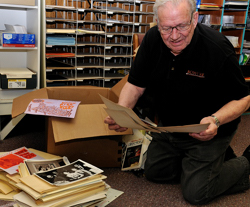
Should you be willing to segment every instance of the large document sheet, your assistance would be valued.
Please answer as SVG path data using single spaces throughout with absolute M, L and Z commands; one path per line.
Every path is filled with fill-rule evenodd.
M 107 99 L 100 95 L 103 101 L 107 108 L 104 108 L 107 113 L 116 123 L 122 127 L 124 127 L 155 132 L 161 133 L 162 132 L 170 132 L 195 133 L 199 133 L 202 131 L 206 130 L 209 124 L 197 124 L 178 126 L 158 127 L 153 124 L 154 123 L 147 122 L 144 120 L 140 119 L 132 109 L 124 107 L 113 102 L 108 99 Z

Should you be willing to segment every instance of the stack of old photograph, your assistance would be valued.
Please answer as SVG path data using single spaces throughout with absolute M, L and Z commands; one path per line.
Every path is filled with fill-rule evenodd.
M 14 202 L 16 207 L 61 207 L 98 206 L 105 206 L 105 203 L 109 203 L 123 193 L 123 192 L 113 189 L 105 182 L 106 176 L 102 175 L 103 171 L 100 169 L 80 159 L 70 163 L 66 157 L 60 157 L 32 149 L 27 149 L 25 146 L 7 153 L 0 153 L 0 199 L 12 202 Z

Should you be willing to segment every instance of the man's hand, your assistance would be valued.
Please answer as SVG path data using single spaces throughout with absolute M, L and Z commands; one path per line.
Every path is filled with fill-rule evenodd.
M 212 139 L 217 134 L 218 128 L 213 117 L 209 116 L 210 117 L 206 117 L 201 120 L 200 124 L 210 123 L 210 124 L 207 129 L 199 133 L 189 133 L 190 136 L 201 141 L 208 141 Z
M 128 82 L 126 82 L 120 94 L 118 104 L 125 107 L 133 109 L 133 108 L 136 104 L 140 96 L 144 93 L 145 89 L 134 85 Z M 123 132 L 127 130 L 129 128 L 122 127 L 117 124 L 112 118 L 108 116 L 108 117 L 105 118 L 104 123 L 108 124 L 108 126 L 110 130 L 114 130 L 117 132 Z
M 117 124 L 116 123 L 113 119 L 108 116 L 108 117 L 105 118 L 104 123 L 108 124 L 109 129 L 111 130 L 115 130 L 117 132 L 122 132 L 127 130 L 129 128 L 122 127 Z

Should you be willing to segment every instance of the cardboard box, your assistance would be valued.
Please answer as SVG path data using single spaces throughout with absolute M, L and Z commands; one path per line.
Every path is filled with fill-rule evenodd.
M 0 88 L 3 89 L 33 89 L 37 87 L 37 74 L 27 68 L 0 68 Z
M 35 6 L 35 0 L 0 0 L 0 4 L 9 4 L 20 5 Z
M 35 47 L 35 34 L 25 34 L 7 33 L 3 33 L 2 36 L 2 46 L 5 47 Z
M 111 89 L 91 86 L 59 87 L 50 87 L 37 90 L 16 98 L 13 101 L 12 116 L 15 117 L 23 113 L 26 109 L 31 100 L 39 98 L 64 100 L 81 101 L 74 119 L 54 117 L 48 117 L 47 122 L 47 152 L 61 156 L 67 156 L 71 162 L 79 158 L 98 167 L 120 167 L 122 135 L 128 134 L 132 134 L 132 130 L 130 129 L 122 133 L 119 133 L 108 129 L 108 125 L 104 124 L 104 120 L 107 115 L 104 109 L 105 106 L 100 98 L 99 94 L 117 103 L 121 89 L 127 80 L 126 76 Z

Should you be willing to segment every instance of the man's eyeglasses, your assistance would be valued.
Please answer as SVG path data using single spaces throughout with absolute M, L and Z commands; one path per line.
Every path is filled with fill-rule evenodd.
M 161 29 L 160 28 L 157 30 L 161 31 L 159 32 L 164 35 L 171 34 L 174 28 L 175 28 L 179 31 L 185 31 L 189 29 L 191 25 L 192 21 L 192 19 L 191 17 L 190 23 L 186 24 L 181 24 L 174 27 L 165 27 Z

